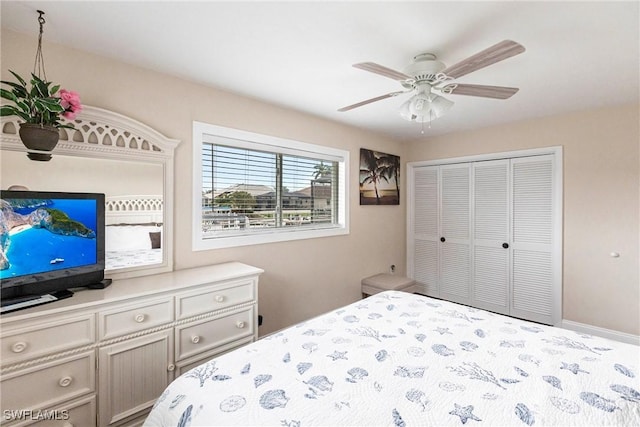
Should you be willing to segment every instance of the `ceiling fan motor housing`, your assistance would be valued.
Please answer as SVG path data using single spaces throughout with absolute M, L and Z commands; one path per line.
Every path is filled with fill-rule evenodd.
M 418 83 L 425 82 L 433 82 L 437 80 L 437 75 L 446 68 L 445 64 L 437 60 L 435 55 L 430 53 L 424 53 L 414 57 L 414 62 L 407 66 L 404 70 L 404 74 L 414 77 L 414 82 L 402 82 L 403 86 L 408 89 L 415 88 Z

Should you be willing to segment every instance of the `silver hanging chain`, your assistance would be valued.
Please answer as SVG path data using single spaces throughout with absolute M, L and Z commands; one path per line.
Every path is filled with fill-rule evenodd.
M 37 50 L 34 65 L 34 69 L 33 74 L 47 82 L 45 69 L 44 59 L 42 51 L 42 43 L 43 27 L 46 21 L 43 16 L 44 12 L 40 10 L 36 10 L 39 14 L 38 20 L 39 24 L 39 33 Z

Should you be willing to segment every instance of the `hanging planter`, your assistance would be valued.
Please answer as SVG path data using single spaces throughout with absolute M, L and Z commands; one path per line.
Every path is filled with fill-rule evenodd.
M 13 71 L 9 70 L 18 82 L 1 81 L 1 83 L 10 86 L 11 90 L 1 89 L 1 98 L 11 101 L 15 105 L 1 105 L 0 110 L 0 116 L 17 116 L 25 121 L 20 126 L 19 134 L 23 143 L 28 150 L 28 157 L 33 160 L 46 161 L 51 160 L 51 154 L 41 152 L 52 151 L 59 139 L 59 128 L 75 128 L 71 123 L 61 123 L 62 118 L 73 120 L 82 108 L 79 96 L 76 92 L 59 89 L 60 85 L 54 85 L 46 80 L 41 44 L 44 24 L 44 12 L 38 11 L 39 15 L 38 19 L 40 30 L 34 68 L 30 82 L 30 88 L 27 87 L 27 81 Z
M 52 156 L 48 153 L 37 153 L 32 151 L 52 151 L 58 143 L 59 137 L 59 130 L 55 126 L 49 125 L 42 125 L 30 123 L 22 123 L 20 125 L 19 134 L 20 138 L 27 149 L 29 150 L 27 155 L 31 160 L 42 161 L 49 161 Z

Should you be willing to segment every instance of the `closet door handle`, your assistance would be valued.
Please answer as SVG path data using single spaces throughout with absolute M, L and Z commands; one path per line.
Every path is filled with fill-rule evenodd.
M 508 243 L 504 243 L 503 242 L 502 247 L 506 249 L 509 248 L 509 244 Z
M 446 241 L 445 237 L 441 237 L 440 240 L 441 242 L 445 242 Z

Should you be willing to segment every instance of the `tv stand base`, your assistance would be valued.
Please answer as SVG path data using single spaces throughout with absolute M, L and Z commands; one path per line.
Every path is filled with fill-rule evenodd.
M 112 283 L 112 279 L 106 279 L 106 278 L 101 281 L 96 283 L 94 283 L 87 285 L 87 288 L 92 289 L 104 289 L 108 287 Z

